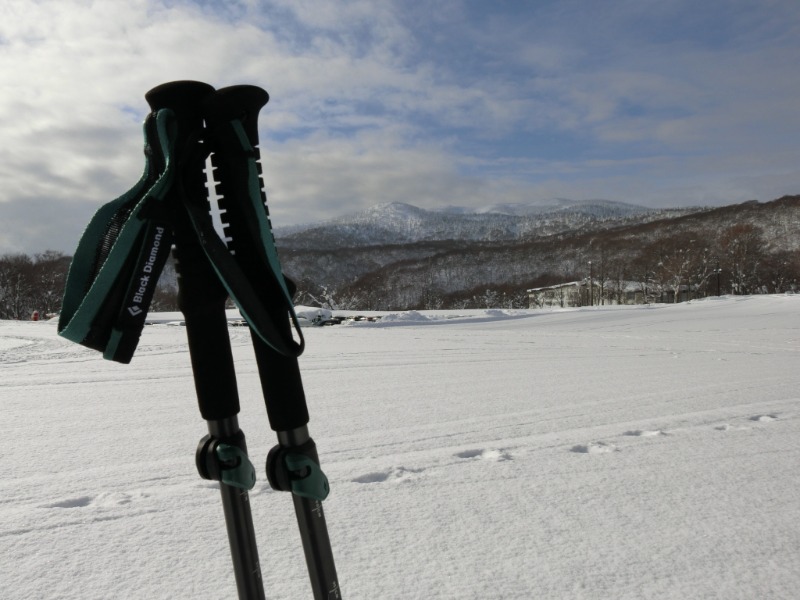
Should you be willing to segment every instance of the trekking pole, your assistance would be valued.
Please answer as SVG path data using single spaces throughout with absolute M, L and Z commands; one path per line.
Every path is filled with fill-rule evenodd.
M 185 210 L 180 194 L 197 202 L 207 202 L 203 176 L 204 156 L 198 147 L 197 133 L 202 129 L 201 100 L 213 92 L 213 87 L 197 82 L 174 82 L 153 88 L 145 96 L 153 110 L 168 108 L 175 112 L 177 127 L 176 159 L 180 162 L 180 181 L 171 191 L 170 205 L 175 242 L 174 251 L 179 290 L 178 303 L 184 316 L 196 391 L 201 415 L 207 422 L 209 434 L 200 441 L 196 456 L 197 469 L 203 478 L 219 481 L 222 501 L 239 599 L 259 600 L 265 597 L 248 494 L 255 482 L 255 471 L 248 458 L 244 435 L 238 426 L 239 398 L 225 309 L 228 294 L 200 246 Z
M 58 328 L 59 335 L 103 353 L 104 358 L 122 363 L 130 362 L 140 338 L 159 275 L 174 241 L 179 287 L 179 306 L 184 315 L 199 409 L 209 431 L 197 447 L 196 460 L 200 476 L 219 482 L 239 598 L 261 600 L 264 594 L 248 494 L 255 483 L 255 471 L 248 458 L 244 435 L 238 426 L 239 399 L 225 308 L 228 295 L 234 300 L 250 328 L 270 425 L 279 439 L 267 458 L 267 475 L 273 489 L 291 492 L 315 600 L 339 600 L 341 595 L 322 505 L 330 490 L 307 426 L 309 419 L 297 358 L 305 346 L 292 301 L 293 284 L 282 275 L 267 210 L 259 162 L 257 116 L 269 95 L 256 86 L 236 86 L 219 90 L 200 82 L 181 81 L 160 85 L 145 94 L 152 111 L 144 121 L 146 167 L 139 181 L 125 194 L 101 207 L 87 226 L 71 263 Z M 203 168 L 209 155 L 211 162 L 227 244 L 213 227 Z
M 225 212 L 223 218 L 230 240 L 228 247 L 242 276 L 253 288 L 265 312 L 262 322 L 269 325 L 269 330 L 260 326 L 257 319 L 248 319 L 264 398 L 271 428 L 277 433 L 278 444 L 270 451 L 267 462 L 267 478 L 274 489 L 291 492 L 314 597 L 319 600 L 340 599 L 341 595 L 322 503 L 329 493 L 328 481 L 320 468 L 316 448 L 307 428 L 309 417 L 297 357 L 302 350 L 302 338 L 289 295 L 274 245 L 261 176 L 257 123 L 258 112 L 268 100 L 266 92 L 254 86 L 234 86 L 220 90 L 206 99 L 205 117 L 212 149 L 211 160 Z M 301 339 L 299 343 L 292 339 L 292 323 Z M 271 268 L 272 277 L 268 277 L 266 265 Z

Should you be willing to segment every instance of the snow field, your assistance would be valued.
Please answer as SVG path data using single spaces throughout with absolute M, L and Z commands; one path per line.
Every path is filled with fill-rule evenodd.
M 611 307 L 577 310 L 406 314 L 373 323 L 306 329 L 307 349 L 300 361 L 311 415 L 310 429 L 333 490 L 325 507 L 344 599 L 489 598 L 659 598 L 793 598 L 800 583 L 800 479 L 797 442 L 800 425 L 800 296 L 709 299 L 675 306 Z M 217 485 L 198 478 L 193 450 L 206 428 L 197 410 L 183 327 L 148 326 L 132 365 L 117 365 L 56 336 L 54 324 L 0 322 L 0 407 L 6 442 L 0 452 L 0 595 L 4 598 L 232 598 L 236 596 Z M 269 490 L 262 464 L 276 437 L 268 428 L 248 337 L 243 328 L 231 328 L 242 404 L 240 420 L 259 479 L 251 498 L 268 598 L 307 598 L 311 594 L 289 496 Z

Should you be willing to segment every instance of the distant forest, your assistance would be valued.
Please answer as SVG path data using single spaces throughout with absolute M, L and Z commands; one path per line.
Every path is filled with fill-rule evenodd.
M 589 280 L 599 289 L 592 300 L 596 304 L 618 304 L 626 290 L 634 285 L 646 291 L 650 298 L 696 298 L 719 294 L 768 294 L 800 291 L 800 250 L 769 250 L 766 235 L 757 225 L 741 224 L 725 229 L 711 239 L 702 239 L 690 232 L 665 235 L 639 247 L 611 236 L 595 235 L 578 239 L 553 239 L 525 245 L 474 245 L 468 251 L 455 244 L 450 249 L 438 251 L 425 258 L 393 262 L 390 269 L 382 268 L 366 274 L 352 282 L 335 287 L 318 286 L 306 279 L 301 280 L 299 301 L 305 304 L 316 304 L 335 309 L 375 310 L 477 308 L 529 308 L 528 289 Z
M 800 196 L 788 196 L 768 203 L 751 202 L 643 223 L 616 225 L 606 219 L 595 227 L 583 225 L 579 230 L 540 236 L 519 242 L 454 240 L 335 247 L 328 238 L 325 248 L 282 248 L 280 237 L 277 241 L 284 269 L 297 286 L 296 303 L 335 309 L 383 310 L 487 308 L 529 308 L 528 289 L 590 279 L 599 291 L 591 298 L 595 304 L 618 302 L 626 287 L 637 284 L 654 298 L 668 292 L 674 300 L 720 294 L 763 294 L 800 292 Z M 0 319 L 30 319 L 35 310 L 43 318 L 59 314 L 70 258 L 61 252 L 47 251 L 37 254 L 7 254 L 0 257 Z M 159 281 L 151 311 L 177 311 L 177 286 L 174 266 L 170 261 Z
M 52 318 L 60 312 L 67 275 L 72 257 L 59 252 L 49 250 L 44 252 L 32 255 L 21 253 L 6 254 L 0 257 L 0 319 L 22 320 L 31 319 L 35 313 L 41 319 Z M 168 269 L 160 281 L 150 310 L 177 310 L 177 290 L 173 268 L 171 275 Z
M 648 297 L 694 298 L 717 294 L 761 294 L 800 291 L 800 196 L 788 196 L 767 203 L 751 202 L 639 223 L 600 220 L 583 224 L 578 229 L 516 241 L 475 241 L 465 240 L 427 241 L 399 244 L 328 247 L 322 250 L 291 247 L 284 252 L 278 240 L 285 272 L 299 284 L 299 302 L 337 309 L 387 310 L 455 308 L 520 308 L 529 306 L 528 289 L 591 279 L 600 290 L 592 300 L 597 303 L 617 303 L 624 288 L 635 285 L 648 290 Z M 675 294 L 675 290 L 689 290 L 683 294 Z

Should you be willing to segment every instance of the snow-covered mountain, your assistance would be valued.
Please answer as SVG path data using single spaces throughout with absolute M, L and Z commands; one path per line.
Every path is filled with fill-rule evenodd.
M 733 250 L 747 247 L 760 253 L 756 265 L 763 285 L 772 290 L 775 282 L 798 281 L 800 238 L 800 196 L 788 196 L 766 203 L 751 202 L 712 209 L 651 210 L 612 203 L 564 203 L 563 208 L 536 215 L 512 215 L 493 212 L 478 214 L 456 209 L 429 211 L 406 204 L 381 205 L 277 240 L 284 270 L 308 296 L 306 302 L 317 302 L 322 293 L 335 295 L 340 305 L 347 296 L 356 308 L 379 310 L 436 306 L 440 300 L 448 306 L 491 288 L 510 294 L 529 288 L 588 277 L 588 261 L 593 261 L 597 269 L 631 280 L 643 271 L 651 278 L 663 255 L 690 250 L 693 257 L 719 258 L 723 278 L 730 278 L 741 261 Z M 604 209 L 622 212 L 623 216 L 599 216 Z M 751 242 L 744 246 L 735 240 L 749 235 Z M 512 204 L 507 210 L 525 210 Z
M 521 216 L 544 215 L 549 213 L 568 212 L 578 213 L 599 218 L 618 217 L 623 217 L 651 212 L 653 210 L 646 207 L 614 201 L 600 199 L 579 201 L 563 198 L 554 198 L 522 203 L 497 203 L 475 209 L 466 207 L 448 206 L 432 210 L 438 212 L 449 214 L 500 214 L 512 216 Z
M 636 223 L 668 215 L 675 216 L 698 209 L 650 209 L 640 206 L 605 200 L 577 201 L 554 199 L 549 201 L 524 204 L 497 204 L 477 209 L 451 206 L 433 210 L 428 210 L 404 203 L 379 204 L 359 212 L 322 223 L 289 229 L 276 229 L 275 233 L 283 248 L 329 248 L 457 240 L 462 241 L 526 241 L 536 237 L 597 226 L 601 227 L 609 222 Z

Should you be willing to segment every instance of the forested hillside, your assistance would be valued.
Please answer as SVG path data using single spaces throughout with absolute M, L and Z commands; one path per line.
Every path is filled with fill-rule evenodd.
M 284 272 L 298 284 L 297 303 L 355 310 L 393 310 L 445 308 L 528 307 L 527 289 L 589 279 L 598 287 L 594 302 L 616 302 L 632 284 L 653 295 L 687 290 L 684 298 L 716 293 L 731 294 L 781 293 L 800 290 L 800 196 L 786 196 L 768 203 L 750 202 L 716 208 L 654 210 L 604 201 L 566 204 L 539 210 L 502 207 L 498 213 L 463 214 L 453 210 L 427 211 L 405 204 L 380 205 L 362 213 L 324 224 L 275 232 Z M 43 316 L 58 313 L 70 257 L 58 252 L 46 251 L 36 255 L 12 254 L 0 256 L 0 319 L 28 319 L 35 310 Z M 176 276 L 171 261 L 162 275 L 151 310 L 176 310 Z
M 307 237 L 322 236 L 321 248 L 300 247 L 296 240 L 277 239 L 285 271 L 298 282 L 303 303 L 327 303 L 330 307 L 386 310 L 417 308 L 504 306 L 527 306 L 526 289 L 594 276 L 611 302 L 625 282 L 635 281 L 654 289 L 674 289 L 689 285 L 699 294 L 708 293 L 712 275 L 715 293 L 718 273 L 721 293 L 777 293 L 796 289 L 800 278 L 800 196 L 787 196 L 769 203 L 751 202 L 719 208 L 645 217 L 601 218 L 586 219 L 575 228 L 555 233 L 492 241 L 474 240 L 474 226 L 460 239 L 377 244 L 372 236 L 361 237 L 359 244 L 352 244 L 354 237 L 341 238 L 338 246 L 329 231 L 307 232 Z

